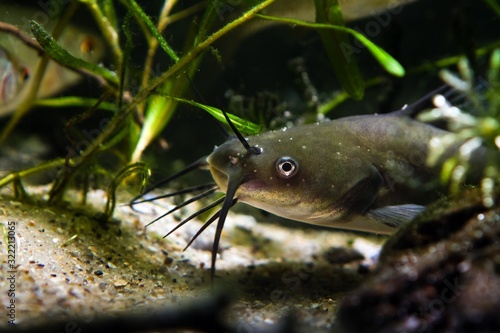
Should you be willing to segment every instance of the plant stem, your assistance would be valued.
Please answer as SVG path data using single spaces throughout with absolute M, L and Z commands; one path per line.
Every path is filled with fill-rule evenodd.
M 13 181 L 17 178 L 22 178 L 38 173 L 42 171 L 49 170 L 58 167 L 62 167 L 65 162 L 65 158 L 59 158 L 28 169 L 16 172 L 12 172 L 8 174 L 0 179 L 0 188 L 7 185 Z
M 143 76 L 142 77 L 141 88 L 146 87 L 148 82 L 150 78 L 154 56 L 156 52 L 158 45 L 158 40 L 154 38 L 148 39 L 149 46 L 144 68 Z M 179 0 L 166 0 L 160 14 L 158 22 L 158 31 L 162 32 L 166 25 L 164 18 L 168 16 L 170 12 L 177 2 Z M 140 114 L 143 114 L 144 104 L 140 104 L 138 108 Z
M 100 27 L 106 40 L 107 40 L 112 50 L 116 68 L 116 72 L 120 73 L 122 65 L 123 55 L 120 45 L 119 40 L 119 36 L 118 32 L 113 25 L 102 11 L 96 1 L 97 0 L 80 0 L 81 2 L 86 3 L 89 9 L 93 14 L 94 18 Z
M 241 16 L 220 29 L 211 35 L 205 40 L 194 47 L 189 53 L 174 64 L 164 73 L 159 77 L 153 80 L 146 88 L 142 89 L 130 103 L 124 107 L 121 111 L 116 113 L 109 125 L 103 129 L 102 133 L 94 140 L 90 143 L 89 147 L 85 150 L 77 158 L 70 160 L 76 169 L 101 146 L 105 139 L 111 136 L 119 125 L 123 123 L 136 108 L 139 103 L 141 103 L 148 97 L 166 80 L 178 72 L 191 62 L 196 57 L 229 31 L 246 22 L 255 16 L 259 12 L 274 2 L 276 0 L 266 0 L 246 12 Z

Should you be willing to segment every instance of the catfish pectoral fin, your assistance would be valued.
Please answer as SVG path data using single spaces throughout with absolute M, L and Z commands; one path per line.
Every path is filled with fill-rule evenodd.
M 423 206 L 412 204 L 406 204 L 404 205 L 388 206 L 368 211 L 365 215 L 381 223 L 390 227 L 397 228 L 406 223 L 412 220 L 420 213 L 426 208 Z
M 335 210 L 344 212 L 343 218 L 348 219 L 355 215 L 362 215 L 372 206 L 383 183 L 384 179 L 376 167 L 370 164 L 366 165 L 359 169 L 353 169 L 352 173 L 349 176 L 353 178 L 356 177 L 356 182 L 352 181 L 350 187 L 337 201 L 334 206 Z

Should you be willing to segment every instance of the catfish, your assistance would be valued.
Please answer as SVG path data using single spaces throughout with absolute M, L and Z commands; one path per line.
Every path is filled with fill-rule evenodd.
M 214 277 L 216 256 L 222 231 L 229 209 L 239 201 L 288 219 L 322 226 L 383 234 L 391 234 L 400 226 L 407 223 L 425 209 L 425 205 L 444 193 L 439 180 L 442 164 L 458 150 L 463 142 L 458 142 L 431 167 L 426 163 L 432 140 L 450 134 L 447 130 L 416 120 L 415 116 L 429 105 L 432 97 L 450 89 L 444 85 L 414 103 L 392 113 L 354 116 L 266 132 L 245 138 L 235 127 L 225 112 L 226 119 L 235 135 L 219 146 L 209 155 L 200 159 L 176 174 L 156 184 L 130 202 L 131 207 L 142 202 L 188 193 L 198 193 L 151 222 L 152 223 L 190 203 L 220 191 L 226 195 L 183 220 L 165 237 L 192 219 L 222 203 L 222 208 L 209 218 L 188 244 L 186 248 L 212 223 L 218 219 L 212 251 L 212 261 L 211 272 Z M 139 199 L 145 194 L 178 178 L 198 168 L 207 168 L 215 182 L 201 185 L 148 199 Z M 484 151 L 481 146 L 474 154 L 474 161 L 484 160 Z

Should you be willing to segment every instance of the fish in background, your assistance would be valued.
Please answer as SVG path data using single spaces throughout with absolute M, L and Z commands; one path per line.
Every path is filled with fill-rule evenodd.
M 39 65 L 41 58 L 37 51 L 27 46 L 17 38 L 0 30 L 0 85 L 0 117 L 5 117 L 14 111 L 21 103 L 26 96 L 33 82 L 32 78 Z M 96 34 L 84 28 L 77 27 L 73 25 L 67 25 L 57 40 L 59 44 L 71 54 L 86 61 L 96 63 L 103 57 L 105 48 L 103 40 Z M 32 35 L 28 22 L 33 19 L 43 26 L 45 30 L 51 33 L 57 23 L 57 18 L 52 18 L 40 7 L 27 7 L 11 3 L 7 4 L 0 4 L 0 21 L 14 25 L 30 36 Z M 56 95 L 71 86 L 76 84 L 82 79 L 81 75 L 50 60 L 47 66 L 37 94 L 37 98 L 44 98 Z
M 13 59 L 7 50 L 0 46 L 0 105 L 4 105 L 9 103 L 18 95 L 29 76 L 28 68 L 18 63 L 14 57 Z
M 418 0 L 339 0 L 339 4 L 342 10 L 342 15 L 345 22 L 350 22 L 366 18 L 371 16 L 379 20 L 390 22 L 390 16 L 400 12 L 404 6 L 417 1 Z M 312 23 L 316 21 L 316 10 L 314 0 L 276 0 L 263 11 L 264 15 L 284 17 Z M 231 42 L 221 52 L 231 55 L 244 39 L 269 27 L 284 24 L 276 21 L 255 19 L 230 32 L 228 38 Z M 236 10 L 230 3 L 226 4 L 221 4 L 218 10 L 218 15 L 224 22 L 228 22 L 234 19 L 240 14 L 240 10 Z M 244 6 L 245 2 L 238 2 Z

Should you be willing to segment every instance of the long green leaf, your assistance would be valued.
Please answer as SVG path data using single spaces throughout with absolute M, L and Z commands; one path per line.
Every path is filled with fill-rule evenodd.
M 34 105 L 41 107 L 41 106 L 45 107 L 60 108 L 75 107 L 90 108 L 96 106 L 99 102 L 97 109 L 115 112 L 119 109 L 116 104 L 108 102 L 101 102 L 100 104 L 98 99 L 93 98 L 89 98 L 78 96 L 62 96 L 64 97 L 51 98 L 39 99 L 34 102 Z
M 119 31 L 118 21 L 114 4 L 113 5 L 113 0 L 101 0 L 100 7 L 101 5 L 102 11 L 107 18 L 112 27 L 116 30 L 114 31 Z
M 200 40 L 180 58 L 178 62 L 174 63 L 168 70 L 149 82 L 147 87 L 142 89 L 127 108 L 125 112 L 130 112 L 132 106 L 144 101 L 145 98 L 155 93 L 167 91 L 163 84 L 177 84 L 177 80 L 170 80 L 174 73 L 178 73 L 182 69 L 190 67 L 187 72 L 191 70 L 191 65 L 196 65 L 196 59 L 201 53 L 205 51 L 217 40 L 240 25 L 248 21 L 254 17 L 256 13 L 270 5 L 276 0 L 263 0 L 251 8 L 204 39 Z M 141 131 L 140 137 L 132 156 L 132 161 L 139 161 L 142 153 L 152 140 L 168 121 L 173 112 L 168 112 L 165 117 L 161 118 L 157 109 L 153 108 L 148 108 L 148 113 L 153 112 L 157 114 L 146 115 L 145 123 Z M 152 127 L 156 131 L 148 132 Z M 175 108 L 167 106 L 171 111 Z M 178 96 L 177 94 L 169 94 L 171 95 Z M 213 5 L 217 5 L 214 1 Z
M 77 69 L 79 68 L 84 69 L 101 77 L 117 87 L 119 82 L 117 74 L 97 64 L 91 63 L 73 56 L 60 46 L 55 39 L 51 36 L 35 21 L 31 20 L 30 23 L 31 29 L 35 37 L 44 50 L 56 61 L 61 64 L 68 67 Z
M 359 100 L 363 97 L 365 85 L 356 58 L 352 55 L 345 54 L 345 48 L 353 48 L 347 34 L 337 30 L 318 29 L 318 33 L 320 36 L 326 52 L 337 77 L 343 89 L 354 99 Z M 344 21 L 338 0 L 315 0 L 316 14 L 316 23 L 327 24 L 344 27 Z
M 262 129 L 262 127 L 258 125 L 231 114 L 228 115 L 231 121 L 236 127 L 239 131 L 245 134 L 251 135 L 258 134 Z M 206 111 L 219 121 L 225 124 L 228 124 L 221 110 L 217 108 L 199 103 L 191 100 L 180 98 L 166 96 L 164 97 L 170 98 L 177 101 L 195 106 Z
M 490 6 L 490 8 L 498 15 L 496 16 L 500 16 L 500 6 L 496 0 L 485 0 L 483 1 L 487 3 L 486 4 Z
M 395 76 L 400 77 L 405 76 L 405 71 L 402 65 L 389 54 L 381 48 L 376 45 L 363 35 L 355 30 L 348 28 L 329 24 L 311 23 L 295 19 L 278 17 L 256 14 L 259 18 L 270 20 L 317 29 L 331 29 L 345 32 L 352 35 L 360 41 L 364 45 L 387 72 Z
M 159 44 L 166 53 L 171 57 L 174 62 L 178 62 L 179 58 L 166 41 L 153 23 L 149 17 L 137 3 L 135 0 L 128 0 L 132 10 L 134 10 L 140 18 L 146 25 L 150 31 L 153 36 L 157 39 Z

